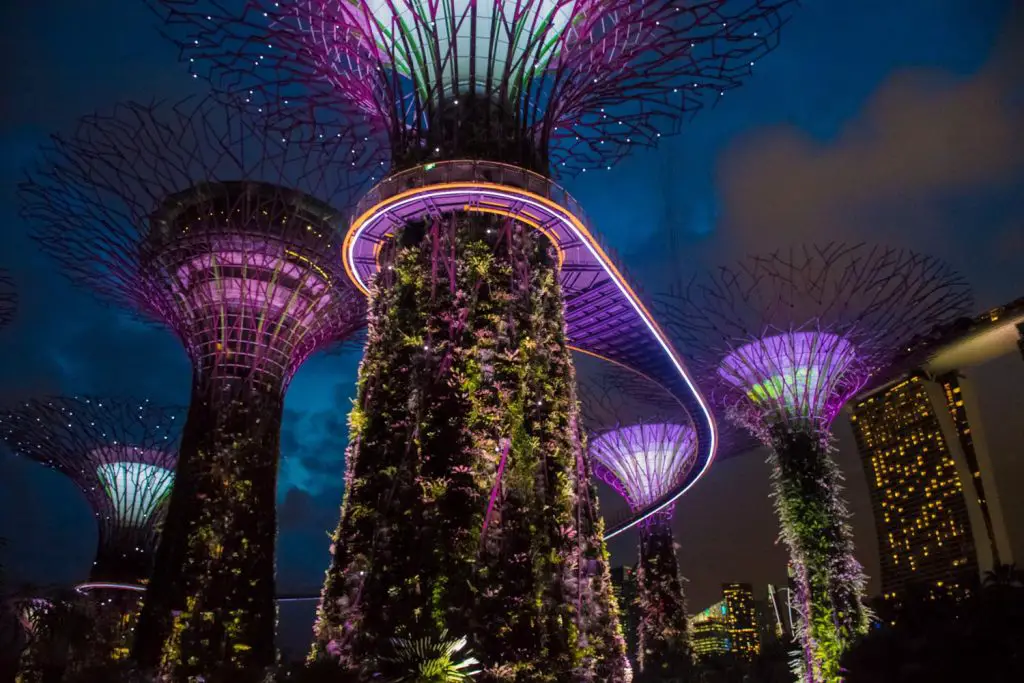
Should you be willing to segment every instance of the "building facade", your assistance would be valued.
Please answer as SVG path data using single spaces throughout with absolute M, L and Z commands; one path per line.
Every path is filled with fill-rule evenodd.
M 1024 299 L 936 331 L 924 343 L 926 360 L 913 370 L 855 399 L 849 408 L 851 423 L 870 491 L 880 554 L 882 596 L 889 601 L 911 592 L 933 596 L 963 597 L 977 586 L 981 575 L 998 565 L 1014 562 L 979 408 L 980 403 L 970 376 L 972 367 L 1012 351 L 1019 343 L 1019 330 L 1024 313 Z
M 758 627 L 757 607 L 752 586 L 746 583 L 727 583 L 722 585 L 722 600 L 691 616 L 689 622 L 693 652 L 699 660 L 717 655 L 730 653 L 744 659 L 752 659 L 760 652 L 760 635 Z
M 723 600 L 716 603 L 701 611 L 689 617 L 689 625 L 692 647 L 695 657 L 699 659 L 704 659 L 728 652 L 730 643 L 726 631 L 726 622 L 727 606 Z
M 979 575 L 978 559 L 970 522 L 967 502 L 949 441 L 943 432 L 939 411 L 932 403 L 925 378 L 911 377 L 855 404 L 851 421 L 871 494 L 880 554 L 882 594 L 887 599 L 893 599 L 915 586 L 958 594 L 970 591 Z
M 722 586 L 723 601 L 727 607 L 725 617 L 726 629 L 729 639 L 729 647 L 730 651 L 745 659 L 753 659 L 760 651 L 760 640 L 758 628 L 757 610 L 752 585 L 745 583 L 727 583 Z

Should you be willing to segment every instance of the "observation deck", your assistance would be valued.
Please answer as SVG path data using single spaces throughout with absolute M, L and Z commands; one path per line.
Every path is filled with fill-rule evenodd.
M 717 451 L 717 429 L 710 409 L 674 347 L 617 266 L 588 228 L 581 207 L 564 189 L 544 176 L 510 165 L 481 161 L 452 161 L 426 164 L 388 177 L 369 191 L 357 206 L 356 216 L 343 242 L 344 267 L 356 286 L 368 295 L 370 283 L 380 268 L 379 254 L 386 241 L 405 224 L 444 214 L 479 212 L 506 216 L 541 231 L 557 250 L 569 345 L 575 350 L 620 365 L 662 385 L 690 415 L 697 437 L 697 460 L 687 476 L 664 495 L 607 531 L 606 538 L 613 537 L 677 501 L 707 470 Z

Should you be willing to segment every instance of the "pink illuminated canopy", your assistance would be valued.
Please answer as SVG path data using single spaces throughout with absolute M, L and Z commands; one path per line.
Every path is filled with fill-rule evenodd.
M 590 442 L 589 452 L 595 463 L 595 474 L 624 496 L 632 509 L 641 510 L 655 502 L 673 489 L 676 484 L 686 478 L 697 459 L 697 440 L 693 428 L 676 424 L 649 424 L 645 423 L 608 431 Z
M 828 425 L 845 403 L 863 384 L 866 380 L 853 345 L 842 337 L 824 332 L 801 331 L 768 336 L 739 347 L 723 359 L 718 369 L 721 378 L 744 393 L 743 399 L 758 413 L 770 422 L 785 422 L 791 420 L 809 420 Z

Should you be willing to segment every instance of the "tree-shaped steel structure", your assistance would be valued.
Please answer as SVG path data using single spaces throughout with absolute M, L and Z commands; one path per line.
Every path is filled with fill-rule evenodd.
M 669 506 L 641 522 L 637 577 L 638 605 L 637 661 L 639 668 L 639 680 L 664 680 L 673 676 L 681 676 L 691 657 L 687 629 L 685 600 L 671 526 L 674 505 Z M 696 463 L 696 436 L 691 426 L 681 424 L 642 422 L 605 431 L 590 441 L 589 452 L 594 462 L 594 474 L 621 494 L 633 510 L 643 509 L 661 498 L 681 480 Z
M 616 0 L 442 0 L 428 3 L 421 0 L 249 0 L 240 13 L 239 4 L 217 0 L 149 0 L 166 13 L 168 34 L 178 42 L 196 73 L 212 77 L 217 89 L 240 96 L 246 103 L 287 120 L 310 117 L 323 124 L 322 133 L 332 134 L 330 124 L 345 105 L 365 115 L 368 135 L 380 138 L 381 162 L 398 170 L 434 161 L 469 158 L 501 161 L 543 173 L 550 167 L 559 173 L 604 169 L 636 147 L 655 145 L 660 137 L 677 131 L 681 122 L 741 84 L 759 59 L 773 48 L 792 0 L 704 0 L 699 2 Z
M 595 476 L 623 497 L 631 511 L 649 509 L 687 477 L 698 464 L 696 435 L 676 401 L 656 382 L 624 368 L 589 361 L 580 365 L 580 385 L 581 409 L 589 437 L 589 454 Z M 644 519 L 639 526 L 639 557 L 635 573 L 636 597 L 630 603 L 619 605 L 625 621 L 633 632 L 626 634 L 638 670 L 635 681 L 658 681 L 689 676 L 691 660 L 685 599 L 671 526 L 675 506 L 674 501 Z
M 333 121 L 357 111 L 382 172 L 393 171 L 361 201 L 342 248 L 349 277 L 371 297 L 370 332 L 346 463 L 346 495 L 318 621 L 316 655 L 338 657 L 349 668 L 365 668 L 394 633 L 406 630 L 413 641 L 441 630 L 468 639 L 490 677 L 512 668 L 560 680 L 622 681 L 628 678 L 579 425 L 570 344 L 662 379 L 692 415 L 701 448 L 689 479 L 664 495 L 671 501 L 705 471 L 715 451 L 714 420 L 679 357 L 627 281 L 592 235 L 577 204 L 548 174 L 608 167 L 634 146 L 651 145 L 710 98 L 718 101 L 774 43 L 788 0 L 739 0 L 701 3 L 576 0 L 472 1 L 253 0 L 242 8 L 213 0 L 154 0 L 195 72 L 285 129 L 312 120 L 324 140 L 336 135 Z
M 0 269 L 0 328 L 4 327 L 11 323 L 14 317 L 17 307 L 17 294 L 13 279 L 6 270 Z
M 847 509 L 841 495 L 841 475 L 830 453 L 830 424 L 844 403 L 897 356 L 916 336 L 965 313 L 971 300 L 966 283 L 942 262 L 904 250 L 857 245 L 831 244 L 776 252 L 766 257 L 751 257 L 732 268 L 721 268 L 704 280 L 696 280 L 662 299 L 668 326 L 697 359 L 716 397 L 733 420 L 747 428 L 770 448 L 775 504 L 796 573 L 807 681 L 840 681 L 839 657 L 852 640 L 867 629 L 867 617 L 862 604 L 864 576 L 854 556 Z
M 97 552 L 89 576 L 89 582 L 134 587 L 145 583 L 151 571 L 167 500 L 173 484 L 184 411 L 154 406 L 147 401 L 78 396 L 31 400 L 0 412 L 0 436 L 12 452 L 37 461 L 68 476 L 82 492 L 94 512 L 99 532 Z
M 182 439 L 181 462 L 136 641 L 140 661 L 153 666 L 163 649 L 170 676 L 209 675 L 209 658 L 220 663 L 225 676 L 274 662 L 274 549 L 276 534 L 275 498 L 283 399 L 291 377 L 311 352 L 348 339 L 365 324 L 365 303 L 346 278 L 335 233 L 339 211 L 326 201 L 343 201 L 361 176 L 351 173 L 347 152 L 326 144 L 318 155 L 283 142 L 243 114 L 209 100 L 188 100 L 172 105 L 121 104 L 110 113 L 85 117 L 72 137 L 55 137 L 40 168 L 21 188 L 25 215 L 33 224 L 37 239 L 71 278 L 109 300 L 170 328 L 182 341 L 193 365 L 192 397 Z

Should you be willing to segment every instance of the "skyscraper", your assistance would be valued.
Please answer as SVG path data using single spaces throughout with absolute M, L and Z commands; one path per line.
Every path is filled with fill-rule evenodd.
M 1012 554 L 973 386 L 965 369 L 1012 351 L 1020 322 L 1024 315 L 1024 299 L 933 331 L 923 343 L 925 362 L 914 370 L 858 397 L 852 408 L 851 422 L 869 485 L 880 549 L 882 594 L 887 599 L 895 599 L 909 589 L 960 597 L 977 584 L 979 575 L 999 564 L 1012 562 Z
M 851 421 L 869 485 L 880 550 L 882 592 L 885 598 L 892 599 L 912 585 L 926 585 L 956 594 L 968 591 L 978 574 L 977 554 L 971 530 L 967 503 L 949 442 L 943 432 L 939 410 L 932 404 L 925 378 L 914 376 L 859 401 L 855 406 Z
M 722 585 L 723 601 L 726 606 L 725 619 L 726 632 L 729 640 L 729 650 L 746 659 L 751 659 L 759 653 L 760 647 L 755 600 L 751 584 L 745 583 L 727 583 Z
M 722 600 L 688 618 L 692 650 L 698 659 L 726 653 L 731 653 L 743 659 L 752 659 L 760 650 L 758 626 L 755 601 L 751 584 L 745 583 L 724 583 L 722 587 Z
M 728 649 L 728 642 L 725 627 L 725 617 L 727 610 L 727 606 L 724 600 L 718 602 L 688 618 L 691 637 L 691 646 L 695 656 L 698 660 L 725 653 Z

